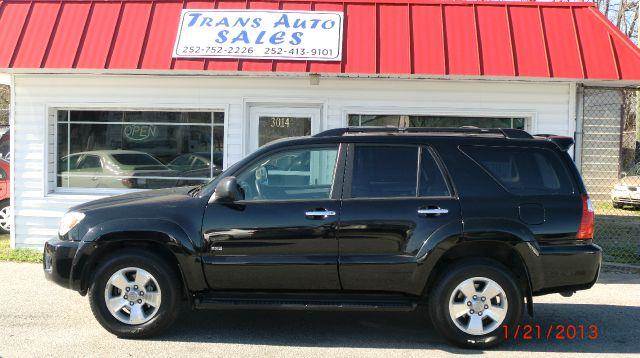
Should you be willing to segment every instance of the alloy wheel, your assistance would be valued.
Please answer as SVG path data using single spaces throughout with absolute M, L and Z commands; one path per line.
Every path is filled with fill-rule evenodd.
M 456 326 L 465 333 L 473 335 L 483 335 L 491 332 L 501 325 L 505 319 L 508 308 L 508 303 L 505 291 L 497 282 L 485 277 L 473 277 L 463 281 L 455 287 L 451 295 L 448 308 L 450 317 Z
M 0 209 L 0 228 L 5 231 L 8 232 L 10 231 L 11 227 L 10 223 L 11 219 L 11 207 L 8 205 Z
M 157 313 L 161 303 L 161 292 L 160 287 L 156 279 L 148 272 L 140 268 L 134 267 L 128 267 L 119 270 L 112 275 L 106 283 L 104 295 L 106 307 L 112 315 L 116 319 L 123 323 L 131 325 L 137 325 L 145 323 L 152 319 Z

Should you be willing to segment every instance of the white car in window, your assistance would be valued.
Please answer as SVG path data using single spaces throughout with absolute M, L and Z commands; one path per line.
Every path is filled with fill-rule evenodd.
M 176 185 L 178 172 L 172 170 L 150 154 L 138 151 L 122 150 L 100 150 L 76 153 L 63 157 L 58 164 L 58 169 L 61 179 L 61 187 L 99 188 L 128 188 L 147 189 L 171 187 Z

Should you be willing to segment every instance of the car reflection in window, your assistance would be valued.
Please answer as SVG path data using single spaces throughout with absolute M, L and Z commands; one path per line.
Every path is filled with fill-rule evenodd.
M 201 179 L 203 178 L 216 178 L 222 171 L 222 163 L 223 159 L 222 152 L 215 152 L 211 153 L 207 152 L 195 152 L 181 155 L 173 159 L 168 165 L 169 168 L 179 173 L 179 176 L 186 178 L 178 180 L 178 186 L 202 184 L 210 179 Z M 193 179 L 186 179 L 188 178 L 195 178 Z
M 115 189 L 126 188 L 144 189 L 163 188 L 175 186 L 177 172 L 169 168 L 148 153 L 125 150 L 101 150 L 76 153 L 62 158 L 59 163 L 59 169 L 63 187 L 102 188 L 111 188 Z

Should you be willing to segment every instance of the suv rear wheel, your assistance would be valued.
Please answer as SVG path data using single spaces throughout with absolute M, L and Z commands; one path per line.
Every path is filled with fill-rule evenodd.
M 136 250 L 126 250 L 110 257 L 98 268 L 89 292 L 89 296 L 92 312 L 101 325 L 108 331 L 120 337 L 127 338 L 139 338 L 151 336 L 159 333 L 170 325 L 176 318 L 179 310 L 180 298 L 179 276 L 161 258 L 148 253 Z
M 523 304 L 523 297 L 510 272 L 499 263 L 489 260 L 475 260 L 468 262 L 461 262 L 455 265 L 442 276 L 438 280 L 430 298 L 429 310 L 434 326 L 446 339 L 459 346 L 467 348 L 488 348 L 498 344 L 504 339 L 502 325 L 512 326 L 518 323 L 521 316 Z

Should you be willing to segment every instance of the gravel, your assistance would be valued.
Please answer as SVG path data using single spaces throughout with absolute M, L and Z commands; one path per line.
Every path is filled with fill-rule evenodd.
M 114 337 L 101 328 L 91 314 L 87 298 L 46 281 L 40 265 L 2 262 L 0 266 L 0 357 L 39 356 L 88 356 L 131 357 L 159 356 L 258 357 L 385 357 L 434 357 L 483 352 L 462 350 L 447 345 L 432 328 L 423 312 L 402 313 L 364 312 L 360 313 L 268 311 L 202 311 L 186 312 L 166 334 L 151 340 L 125 340 Z M 543 332 L 540 339 L 513 340 L 487 353 L 493 356 L 560 356 L 584 354 L 620 356 L 624 354 L 639 356 L 640 349 L 640 275 L 630 271 L 605 269 L 595 287 L 566 299 L 556 294 L 535 298 L 535 317 L 526 321 L 531 325 L 539 324 Z M 546 339 L 546 329 L 551 325 L 596 325 L 599 331 L 597 339 Z

